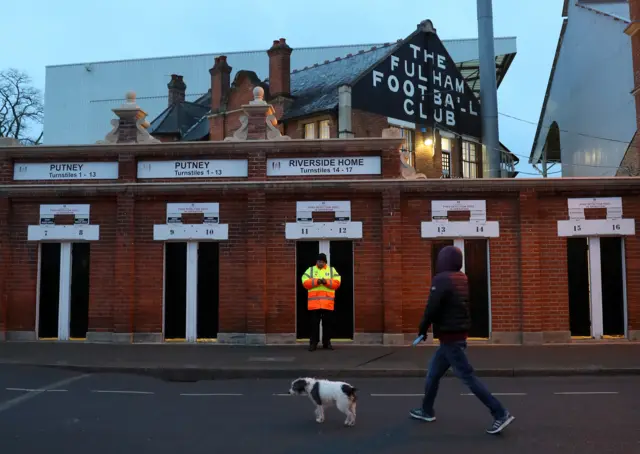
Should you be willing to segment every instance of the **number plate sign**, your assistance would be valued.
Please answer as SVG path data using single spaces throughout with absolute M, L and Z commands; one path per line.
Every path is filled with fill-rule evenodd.
M 422 238 L 492 238 L 499 237 L 499 221 L 474 222 L 457 221 L 453 222 L 421 222 L 421 234 Z
M 618 236 L 635 235 L 635 219 L 593 219 L 591 220 L 564 220 L 558 221 L 558 236 L 563 237 L 577 237 L 600 236 Z
M 28 225 L 28 241 L 44 241 L 95 241 L 99 240 L 99 225 Z
M 161 224 L 159 225 L 154 225 L 154 240 L 165 241 L 213 241 L 228 240 L 228 224 Z
M 615 236 L 635 235 L 635 220 L 631 218 L 623 219 L 622 200 L 620 197 L 604 197 L 602 198 L 576 198 L 567 200 L 569 220 L 561 220 L 557 222 L 557 226 L 558 236 L 563 237 Z M 606 219 L 586 219 L 585 214 L 585 209 L 595 209 L 606 209 Z
M 315 222 L 313 223 L 286 223 L 286 239 L 296 240 L 309 239 L 319 240 L 324 239 L 362 239 L 362 222 Z

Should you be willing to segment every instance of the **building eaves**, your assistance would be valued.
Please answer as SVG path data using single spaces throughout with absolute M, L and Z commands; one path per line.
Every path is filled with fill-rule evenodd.
M 548 101 L 550 95 L 556 68 L 563 42 L 568 22 L 568 18 L 564 18 L 558 40 L 558 42 L 551 69 L 543 103 L 530 155 L 529 160 L 530 164 L 538 163 L 540 160 L 540 156 L 534 157 L 534 155 L 542 129 Z
M 603 11 L 595 7 L 585 5 L 585 4 L 578 2 L 576 6 L 583 9 L 612 19 L 618 21 L 628 24 L 631 22 L 629 19 L 618 16 L 614 14 Z M 605 3 L 601 1 L 597 3 Z

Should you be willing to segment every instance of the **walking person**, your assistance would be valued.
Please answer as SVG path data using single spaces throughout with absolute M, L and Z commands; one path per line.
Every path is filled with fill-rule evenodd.
M 415 419 L 431 422 L 436 420 L 434 404 L 441 379 L 451 366 L 455 374 L 490 411 L 495 422 L 485 431 L 489 434 L 499 434 L 515 419 L 491 393 L 476 376 L 466 354 L 468 332 L 471 326 L 468 283 L 467 276 L 462 271 L 463 255 L 459 247 L 447 246 L 439 252 L 436 264 L 436 274 L 433 279 L 427 304 L 419 329 L 419 335 L 426 339 L 429 327 L 433 325 L 434 336 L 440 340 L 440 345 L 429 362 L 422 407 L 410 410 L 410 416 Z
M 335 297 L 335 291 L 340 287 L 341 281 L 341 277 L 335 269 L 327 265 L 327 259 L 326 254 L 320 253 L 317 258 L 316 265 L 308 268 L 302 277 L 303 286 L 308 290 L 308 310 L 310 314 L 311 324 L 311 331 L 309 351 L 315 351 L 320 340 L 320 323 L 322 320 L 322 340 L 323 348 L 329 350 L 333 350 L 331 342 L 331 334 Z

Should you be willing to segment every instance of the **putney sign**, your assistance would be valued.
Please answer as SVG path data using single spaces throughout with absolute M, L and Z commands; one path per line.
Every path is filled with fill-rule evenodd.
M 362 75 L 352 87 L 352 107 L 422 126 L 435 127 L 474 137 L 482 137 L 482 131 L 479 102 L 467 84 L 441 41 L 435 33 L 430 31 L 418 31 L 401 43 L 381 61 Z

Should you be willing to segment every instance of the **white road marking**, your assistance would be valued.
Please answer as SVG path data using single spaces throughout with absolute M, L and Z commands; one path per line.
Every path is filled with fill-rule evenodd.
M 42 388 L 38 389 L 22 388 L 4 388 L 8 391 L 30 392 L 65 392 L 69 391 L 65 389 L 46 389 Z
M 87 377 L 92 374 L 83 374 L 58 381 L 46 386 L 40 390 L 30 391 L 26 394 L 22 395 L 10 400 L 0 404 L 0 413 L 36 397 L 44 392 L 55 390 L 71 383 Z
M 103 393 L 124 394 L 137 394 L 150 395 L 155 394 L 154 392 L 142 391 L 138 391 L 118 390 L 91 390 L 92 393 Z
M 419 394 L 389 394 L 384 393 L 380 394 L 371 394 L 372 397 L 419 397 L 424 395 L 423 393 Z
M 524 396 L 528 394 L 526 393 L 491 393 L 492 395 L 497 396 Z M 460 395 L 465 396 L 472 396 L 475 394 L 471 393 L 463 393 Z
M 243 394 L 237 393 L 182 393 L 179 395 L 184 396 L 198 397 L 209 396 L 243 396 Z
M 610 392 L 606 391 L 602 392 L 595 391 L 591 392 L 589 391 L 586 391 L 582 392 L 554 392 L 555 395 L 611 395 L 620 394 L 617 392 Z
M 293 396 L 291 394 L 287 393 L 275 393 L 272 395 L 276 396 L 285 397 Z

